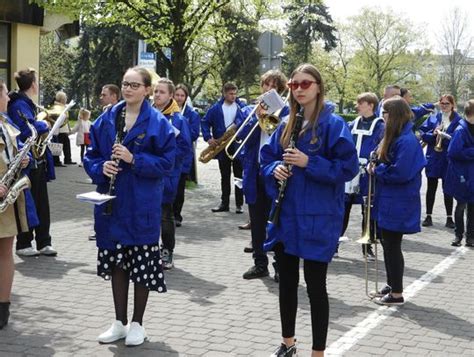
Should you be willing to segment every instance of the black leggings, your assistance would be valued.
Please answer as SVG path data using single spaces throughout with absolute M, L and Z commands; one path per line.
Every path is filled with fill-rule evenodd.
M 304 260 L 304 276 L 311 308 L 312 333 L 313 339 L 312 349 L 316 351 L 325 351 L 326 345 L 329 317 L 329 305 L 328 296 L 326 288 L 326 282 L 328 263 L 314 261 L 308 260 Z M 298 299 L 299 269 L 299 257 L 284 253 L 284 246 L 280 243 L 275 246 L 275 252 L 280 274 L 279 289 L 279 296 L 280 314 L 283 338 L 290 338 L 295 336 L 295 329 Z
M 431 216 L 435 200 L 435 197 L 438 185 L 438 178 L 434 178 L 428 177 L 427 180 L 426 204 L 426 213 Z M 444 202 L 447 216 L 451 216 L 453 211 L 453 197 L 444 194 Z
M 381 240 L 382 244 L 387 277 L 387 285 L 389 285 L 394 293 L 402 293 L 403 291 L 404 257 L 401 248 L 403 233 L 381 229 Z

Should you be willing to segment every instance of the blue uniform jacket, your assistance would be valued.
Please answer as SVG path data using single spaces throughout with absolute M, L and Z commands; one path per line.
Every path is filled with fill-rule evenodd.
M 450 140 L 446 139 L 442 140 L 443 152 L 438 152 L 434 150 L 436 142 L 436 135 L 433 134 L 434 130 L 441 124 L 442 118 L 442 114 L 441 112 L 436 115 L 432 115 L 426 119 L 426 120 L 419 129 L 422 134 L 422 140 L 427 143 L 427 149 L 426 154 L 427 164 L 425 170 L 426 176 L 432 178 L 443 178 L 445 177 L 448 164 L 447 155 L 447 151 Z M 452 136 L 461 118 L 457 112 L 454 112 L 454 117 L 447 129 L 446 133 Z
M 225 127 L 222 105 L 224 102 L 224 98 L 222 98 L 210 108 L 202 119 L 201 122 L 201 129 L 204 141 L 208 142 L 207 141 L 212 138 L 217 139 L 221 137 L 225 133 L 228 128 Z M 244 119 L 244 115 L 241 110 L 245 106 L 238 98 L 236 101 L 238 107 L 235 118 L 234 123 L 238 126 L 242 123 Z M 225 152 L 221 152 L 214 158 L 219 159 L 224 158 Z M 234 144 L 234 150 L 237 144 Z M 210 133 L 212 128 L 212 134 Z
M 192 144 L 198 139 L 200 131 L 200 123 L 201 119 L 199 114 L 197 111 L 186 105 L 186 108 L 183 115 L 187 120 L 189 126 L 191 138 Z M 182 172 L 186 174 L 189 174 L 194 161 L 194 148 L 191 149 L 191 154 L 186 157 L 183 163 L 183 167 Z
M 392 231 L 406 233 L 406 234 L 420 232 L 421 201 L 420 199 L 421 177 L 421 172 L 426 163 L 421 146 L 418 140 L 412 131 L 413 124 L 409 122 L 404 126 L 400 135 L 392 144 L 389 150 L 390 163 L 380 163 L 375 170 L 375 177 L 376 183 L 374 209 L 374 218 L 377 222 L 378 227 Z
M 115 193 L 116 197 L 113 201 L 113 210 L 110 216 L 103 215 L 104 205 L 95 205 L 95 229 L 98 247 L 104 249 L 115 249 L 116 244 L 131 245 L 157 244 L 160 236 L 161 208 L 163 193 L 163 178 L 172 172 L 175 159 L 176 145 L 174 131 L 164 116 L 152 107 L 148 102 L 144 100 L 137 121 L 125 137 L 122 144 L 134 155 L 135 163 L 131 165 L 121 161 L 119 167 L 123 170 L 116 176 L 115 187 Z M 115 118 L 126 103 L 121 101 L 111 109 L 105 112 L 95 121 L 90 130 L 91 144 L 86 153 L 84 160 L 84 168 L 97 186 L 97 191 L 101 193 L 107 193 L 109 189 L 109 178 L 103 174 L 103 164 L 111 158 L 112 147 L 116 138 Z
M 191 136 L 187 120 L 179 113 L 176 112 L 171 115 L 165 116 L 173 127 L 179 130 L 180 132 L 176 137 L 176 152 L 173 172 L 165 177 L 164 182 L 163 203 L 173 203 L 175 199 L 177 192 L 180 177 L 183 172 L 183 163 L 185 162 L 186 158 L 190 156 L 192 152 L 192 147 Z
M 316 131 L 318 141 L 311 143 L 312 135 L 311 128 L 298 138 L 297 148 L 310 157 L 306 168 L 293 167 L 293 174 L 288 180 L 286 191 L 282 206 L 279 224 L 275 226 L 270 224 L 267 228 L 268 237 L 264 244 L 265 250 L 270 250 L 278 242 L 283 242 L 286 253 L 306 259 L 324 262 L 329 262 L 335 252 L 343 222 L 344 206 L 344 184 L 356 176 L 358 169 L 358 160 L 356 150 L 350 133 L 344 120 L 331 112 L 330 106 L 326 105 L 320 114 L 318 127 Z M 272 135 L 269 142 L 260 149 L 262 172 L 265 178 L 265 187 L 267 192 L 274 200 L 278 195 L 278 184 L 273 175 L 274 168 L 282 162 L 283 149 L 280 143 L 280 138 L 285 124 L 283 123 Z
M 17 112 L 20 111 L 28 120 L 30 124 L 34 126 L 39 136 L 46 134 L 49 130 L 48 125 L 43 121 L 36 121 L 36 106 L 30 98 L 25 94 L 21 92 L 14 92 L 10 94 L 10 101 L 8 105 L 8 114 L 12 121 L 20 131 L 20 139 L 23 143 L 32 134 L 27 125 Z M 55 173 L 53 157 L 48 147 L 45 154 L 47 177 L 48 181 L 55 180 Z
M 448 168 L 444 184 L 444 192 L 448 195 L 452 196 L 457 200 L 463 203 L 474 203 L 474 138 L 469 131 L 466 120 L 462 119 L 451 140 L 448 149 Z
M 383 120 L 379 120 L 376 124 L 371 136 L 363 136 L 361 148 L 359 158 L 365 158 L 368 163 L 370 156 L 371 152 L 375 150 L 382 139 L 384 134 L 385 125 Z M 360 175 L 360 179 L 359 183 L 360 187 L 360 192 L 356 196 L 355 203 L 363 204 L 363 197 L 366 197 L 368 193 L 368 176 L 366 172 Z M 351 132 L 356 121 L 356 119 L 348 123 Z M 357 142 L 357 133 L 352 135 L 355 146 Z M 346 200 L 350 196 L 346 194 Z M 378 120 L 376 118 L 372 120 Z
M 421 118 L 425 115 L 431 113 L 435 108 L 434 104 L 432 103 L 425 103 L 419 106 L 411 106 L 411 109 L 413 113 L 414 117 L 414 119 L 412 120 L 416 121 Z
M 247 204 L 255 204 L 257 197 L 257 178 L 259 175 L 260 167 L 258 159 L 260 148 L 261 127 L 257 124 L 258 120 L 257 115 L 253 115 L 251 119 L 247 122 L 245 126 L 241 128 L 237 137 L 238 140 L 244 140 L 255 125 L 257 126 L 241 151 L 240 160 L 242 161 L 243 173 L 243 191 L 245 198 Z M 254 108 L 254 105 L 243 107 L 242 112 L 246 118 Z M 286 105 L 281 111 L 279 116 L 281 120 L 289 114 L 289 109 Z

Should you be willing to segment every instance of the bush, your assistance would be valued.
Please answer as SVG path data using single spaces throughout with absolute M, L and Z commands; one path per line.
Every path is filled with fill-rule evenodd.
M 348 122 L 352 121 L 358 117 L 358 114 L 342 114 L 338 113 L 336 114 L 340 116 L 347 122 Z

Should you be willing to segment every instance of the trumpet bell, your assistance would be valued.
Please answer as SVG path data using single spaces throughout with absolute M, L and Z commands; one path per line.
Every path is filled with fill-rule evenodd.
M 258 123 L 261 129 L 269 135 L 271 135 L 277 128 L 280 123 L 280 119 L 278 116 L 274 115 L 264 115 L 260 117 L 259 116 Z

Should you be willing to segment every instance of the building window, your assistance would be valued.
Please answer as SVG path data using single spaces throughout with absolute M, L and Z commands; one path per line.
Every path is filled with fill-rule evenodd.
M 0 22 L 0 78 L 4 80 L 10 88 L 9 82 L 10 78 L 9 73 L 10 75 L 10 26 L 8 23 L 4 23 Z

